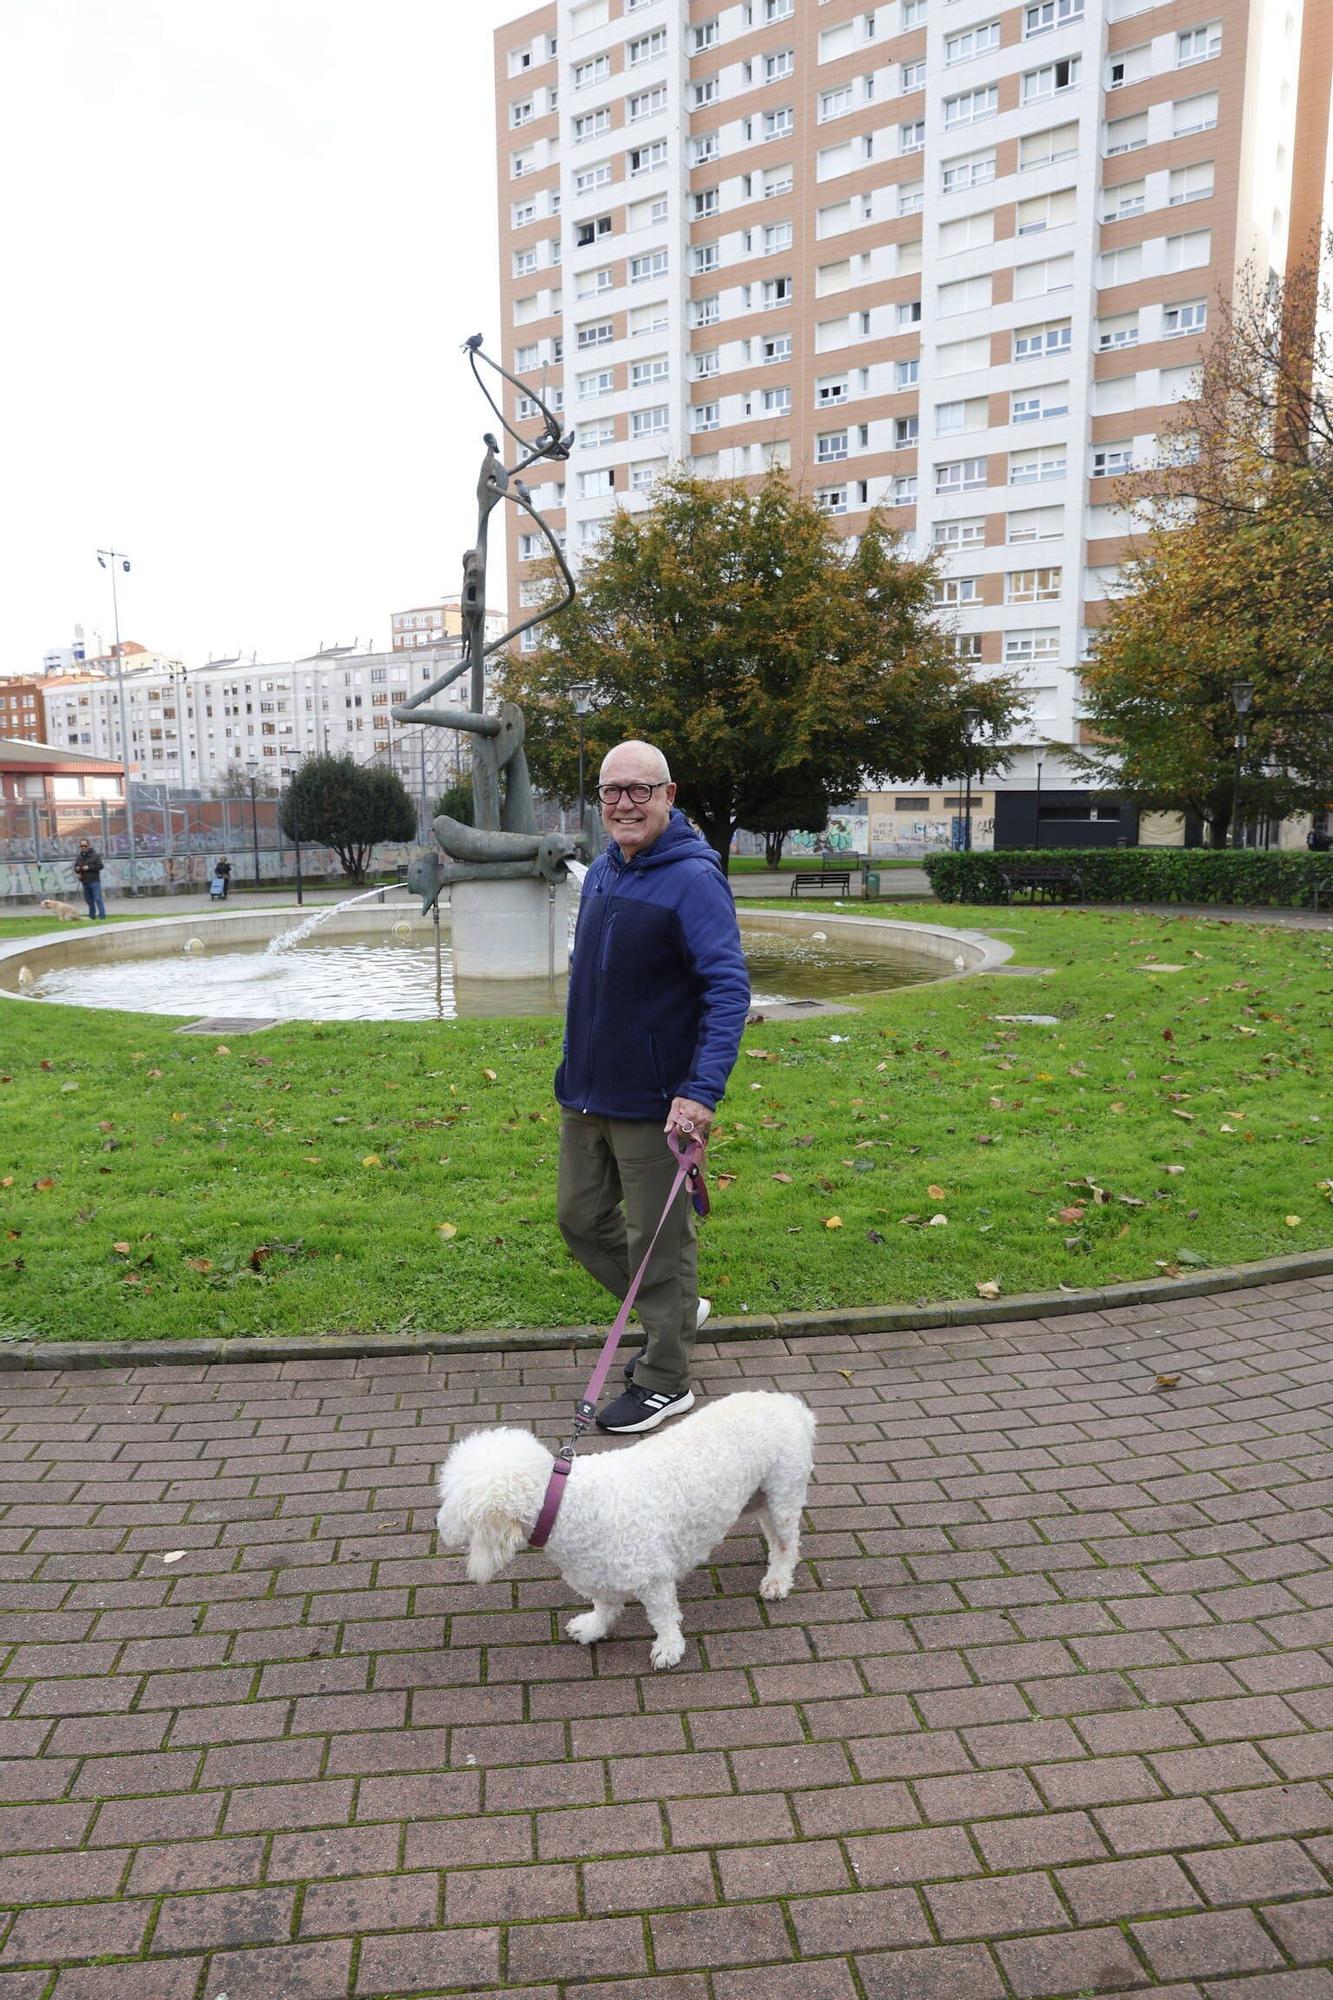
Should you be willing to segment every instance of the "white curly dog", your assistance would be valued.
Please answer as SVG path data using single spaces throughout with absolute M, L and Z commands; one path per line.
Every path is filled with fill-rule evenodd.
M 811 1409 L 795 1394 L 739 1392 L 712 1402 L 667 1430 L 626 1449 L 576 1457 L 546 1548 L 567 1584 L 591 1601 L 591 1609 L 568 1620 L 567 1633 L 584 1646 L 607 1636 L 628 1599 L 641 1601 L 655 1634 L 650 1656 L 654 1669 L 674 1666 L 685 1652 L 676 1582 L 704 1561 L 752 1501 L 770 1554 L 759 1593 L 770 1600 L 788 1596 L 799 1556 L 799 1529 L 811 1468 L 816 1421 Z M 453 1446 L 440 1471 L 438 1529 L 444 1548 L 466 1550 L 468 1578 L 479 1584 L 494 1580 L 528 1540 L 545 1494 L 553 1463 L 552 1454 L 526 1430 L 504 1427 L 469 1434 Z

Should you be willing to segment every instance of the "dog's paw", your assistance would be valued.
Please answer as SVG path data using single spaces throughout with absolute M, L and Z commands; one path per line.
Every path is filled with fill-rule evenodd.
M 762 1580 L 760 1586 L 760 1594 L 763 1599 L 773 1601 L 785 1599 L 790 1593 L 793 1579 L 790 1575 L 769 1571 Z
M 604 1636 L 605 1627 L 597 1612 L 591 1610 L 571 1617 L 567 1622 L 566 1629 L 568 1635 L 582 1645 L 589 1645 Z
M 671 1637 L 660 1637 L 654 1640 L 650 1652 L 651 1665 L 655 1669 L 668 1669 L 679 1663 L 685 1652 L 685 1642 L 682 1634 Z

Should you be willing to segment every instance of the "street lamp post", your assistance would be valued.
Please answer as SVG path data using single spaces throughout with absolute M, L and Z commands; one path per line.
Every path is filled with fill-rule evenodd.
M 585 717 L 592 711 L 594 689 L 591 683 L 582 683 L 573 685 L 571 692 L 578 721 L 578 783 L 577 792 L 579 833 L 583 834 L 585 815 Z
M 1232 685 L 1231 696 L 1237 719 L 1232 813 L 1232 844 L 1235 849 L 1243 846 L 1241 812 L 1242 758 L 1247 744 L 1245 721 L 1252 707 L 1254 688 L 1251 682 L 1239 681 Z
M 296 895 L 298 906 L 303 906 L 303 887 L 300 838 L 297 797 L 293 787 L 297 771 L 284 768 L 282 774 L 288 784 L 291 803 L 291 829 L 295 854 Z
M 255 885 L 257 889 L 261 886 L 260 859 L 257 818 L 257 777 L 259 768 L 258 761 L 252 758 L 247 760 L 246 767 L 249 776 L 254 872 Z
M 1042 833 L 1040 816 L 1043 769 L 1047 751 L 1042 745 L 1035 753 L 1036 781 L 1036 805 L 1035 846 L 1039 848 L 1042 843 Z
M 126 830 L 129 850 L 128 876 L 126 884 L 126 895 L 133 896 L 137 894 L 136 850 L 128 728 L 123 671 L 123 659 L 119 629 L 116 572 L 118 563 L 125 573 L 131 569 L 129 557 L 122 551 L 99 549 L 96 553 L 99 566 L 110 571 L 112 588 L 118 706 L 125 793 Z
M 972 770 L 972 742 L 980 717 L 978 711 L 970 708 L 963 711 L 965 762 L 965 806 L 964 851 L 969 853 L 972 848 L 972 815 L 971 792 Z

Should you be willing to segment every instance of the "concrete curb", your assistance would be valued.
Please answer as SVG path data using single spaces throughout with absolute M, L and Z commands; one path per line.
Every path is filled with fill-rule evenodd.
M 825 1312 L 789 1313 L 710 1321 L 709 1341 L 797 1340 L 843 1334 L 926 1333 L 1086 1314 L 1230 1292 L 1333 1275 L 1333 1249 L 1288 1255 L 1171 1279 L 1154 1279 L 1083 1290 L 1023 1294 L 995 1301 L 965 1300 L 918 1306 L 852 1307 Z M 605 1329 L 584 1325 L 560 1328 L 486 1329 L 444 1334 L 215 1339 L 134 1342 L 0 1343 L 0 1374 L 38 1370 L 123 1368 L 129 1365 L 206 1365 L 477 1352 L 524 1352 L 601 1346 Z

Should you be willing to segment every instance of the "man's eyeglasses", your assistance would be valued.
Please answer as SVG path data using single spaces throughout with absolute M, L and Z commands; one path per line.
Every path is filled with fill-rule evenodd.
M 655 791 L 664 787 L 669 781 L 658 781 L 654 783 L 638 782 L 623 784 L 601 784 L 596 789 L 596 794 L 601 804 L 608 806 L 614 804 L 623 797 L 633 804 L 640 805 L 647 804 Z

